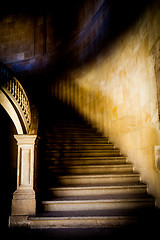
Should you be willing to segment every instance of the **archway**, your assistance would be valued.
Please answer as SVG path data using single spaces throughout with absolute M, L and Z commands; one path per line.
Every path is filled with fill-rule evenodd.
M 4 94 L 2 90 L 0 90 L 0 103 L 6 111 L 12 120 L 16 128 L 18 134 L 23 134 L 23 130 L 22 125 L 20 121 L 17 113 L 14 107 L 8 99 L 6 95 Z

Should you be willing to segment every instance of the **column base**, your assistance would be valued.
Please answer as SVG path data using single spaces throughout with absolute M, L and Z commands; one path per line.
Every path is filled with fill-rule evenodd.
M 9 222 L 8 226 L 12 228 L 17 227 L 15 228 L 19 227 L 23 227 L 25 228 L 29 227 L 28 224 L 29 226 L 28 220 L 28 216 L 20 216 L 16 215 L 18 216 L 9 216 Z
M 32 189 L 17 189 L 13 194 L 12 204 L 11 215 L 14 216 L 20 216 L 35 215 L 36 211 L 36 206 L 35 191 Z

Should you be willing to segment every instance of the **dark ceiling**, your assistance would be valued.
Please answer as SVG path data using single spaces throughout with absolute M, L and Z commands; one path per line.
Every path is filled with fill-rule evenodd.
M 40 14 L 44 15 L 48 13 L 52 15 L 53 26 L 55 30 L 55 34 L 61 43 L 56 51 L 56 55 L 54 58 L 50 58 L 47 68 L 44 68 L 44 74 L 40 71 L 42 79 L 47 78 L 46 76 L 52 73 L 54 76 L 65 75 L 72 69 L 88 63 L 94 60 L 97 55 L 102 51 L 107 51 L 116 38 L 132 26 L 145 10 L 146 6 L 153 1 L 160 1 L 158 0 L 55 0 L 35 1 L 20 2 L 19 4 L 13 1 L 8 4 L 8 2 L 4 3 L 0 11 L 2 15 L 14 13 L 23 13 L 33 15 Z M 38 78 L 39 80 L 39 74 L 37 77 L 34 73 L 30 80 Z M 93 10 L 93 6 L 97 6 L 96 12 Z M 89 15 L 93 15 L 89 19 Z
M 56 37 L 62 41 L 57 52 L 56 61 L 49 63 L 56 66 L 54 69 L 60 69 L 62 73 L 62 66 L 67 69 L 75 65 L 84 64 L 94 58 L 102 50 L 109 48 L 111 42 L 130 27 L 142 13 L 149 2 L 152 2 L 156 0 L 92 0 L 56 0 L 34 1 L 28 0 L 30 1 L 16 3 L 15 1 L 3 3 L 3 8 L 1 8 L 1 14 L 16 13 L 25 13 L 33 15 L 51 13 L 53 20 L 53 25 Z M 88 15 L 93 14 L 93 15 L 89 22 L 84 26 L 85 19 L 83 19 L 83 13 L 88 12 Z M 82 24 L 81 28 L 77 28 L 77 23 L 81 24 L 78 19 L 81 14 Z M 97 3 L 97 11 L 96 13 L 92 11 L 94 5 L 95 7 Z M 87 18 L 86 13 L 84 18 Z

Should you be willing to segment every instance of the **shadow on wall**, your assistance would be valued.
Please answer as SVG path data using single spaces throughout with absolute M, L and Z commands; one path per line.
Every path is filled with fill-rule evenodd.
M 8 219 L 10 214 L 11 208 L 12 193 L 16 190 L 16 186 L 17 166 L 16 168 L 17 162 L 17 145 L 13 135 L 17 133 L 12 121 L 1 105 L 0 106 L 0 150 L 1 172 L 1 195 L 2 193 L 1 200 L 1 207 L 2 205 L 1 214 L 1 220 L 2 218 L 1 224 L 1 228 L 7 228 L 8 224 Z

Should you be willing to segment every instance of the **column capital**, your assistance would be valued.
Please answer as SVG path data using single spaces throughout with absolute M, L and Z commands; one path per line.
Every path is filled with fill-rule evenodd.
M 37 140 L 37 135 L 25 134 L 17 134 L 19 135 L 14 135 L 14 137 L 17 141 L 17 145 L 27 145 L 25 144 L 30 145 L 34 145 L 35 143 L 36 138 Z

